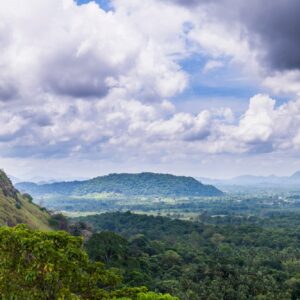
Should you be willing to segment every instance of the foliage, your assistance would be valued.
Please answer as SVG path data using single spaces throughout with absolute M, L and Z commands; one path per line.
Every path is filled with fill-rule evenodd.
M 103 257 L 108 250 L 98 237 L 110 230 L 116 233 L 109 236 L 116 242 L 121 239 L 126 251 L 117 251 L 117 255 L 112 255 L 107 262 L 108 266 L 120 268 L 124 273 L 124 281 L 130 285 L 144 285 L 153 290 L 164 293 L 169 293 L 178 297 L 182 300 L 227 299 L 233 300 L 248 299 L 270 299 L 275 300 L 300 299 L 300 214 L 274 214 L 269 217 L 261 218 L 257 217 L 249 218 L 225 219 L 221 224 L 207 224 L 134 214 L 129 213 L 109 213 L 81 218 L 94 227 L 95 233 L 85 245 L 92 258 Z M 115 243 L 110 241 L 111 246 Z M 216 219 L 212 218 L 211 223 Z
M 33 203 L 33 199 L 31 195 L 27 193 L 23 193 L 25 194 L 21 195 L 31 203 Z
M 86 244 L 88 249 L 90 249 L 91 259 L 107 263 L 113 260 L 120 259 L 125 256 L 128 250 L 127 240 L 116 234 L 112 232 L 104 232 L 99 233 L 95 233 L 92 238 L 88 240 Z
M 62 214 L 60 213 L 58 214 L 53 214 L 49 220 L 49 223 L 53 229 L 58 230 L 63 230 L 68 231 L 68 221 L 66 217 Z
M 100 262 L 94 263 L 90 261 L 87 255 L 82 248 L 82 238 L 70 236 L 67 232 L 49 232 L 33 231 L 24 225 L 20 225 L 14 228 L 4 227 L 0 227 L 0 293 L 3 299 L 40 299 L 101 299 L 105 300 L 112 299 L 160 299 L 175 300 L 172 297 L 154 294 L 147 293 L 145 288 L 129 288 L 125 286 L 121 287 L 121 278 L 119 272 L 114 269 L 106 269 L 104 265 Z

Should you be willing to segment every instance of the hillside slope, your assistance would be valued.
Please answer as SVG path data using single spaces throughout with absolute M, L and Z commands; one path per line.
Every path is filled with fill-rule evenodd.
M 45 211 L 44 211 L 38 206 L 32 203 L 30 195 L 22 195 L 15 189 L 10 180 L 4 172 L 0 169 L 0 225 L 4 225 L 13 226 L 22 223 L 29 225 L 32 229 L 50 230 L 48 222 L 50 215 Z
M 140 173 L 138 174 L 112 174 L 105 176 L 97 177 L 93 179 L 84 181 L 62 182 L 57 183 L 40 185 L 32 183 L 20 183 L 16 185 L 20 190 L 28 192 L 34 195 L 49 194 L 74 195 L 83 195 L 93 193 L 116 193 L 128 196 L 172 196 L 183 197 L 188 196 L 192 197 L 199 196 L 219 196 L 223 194 L 222 192 L 213 186 L 203 184 L 191 177 L 177 176 L 167 174 L 145 173 Z

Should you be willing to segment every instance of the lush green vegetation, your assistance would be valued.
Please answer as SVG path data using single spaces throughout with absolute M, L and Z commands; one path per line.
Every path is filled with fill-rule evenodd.
M 61 211 L 70 216 L 119 211 L 125 212 L 129 210 L 138 213 L 144 213 L 154 215 L 171 216 L 176 218 L 197 220 L 200 216 L 204 221 L 207 216 L 241 216 L 258 215 L 263 216 L 271 212 L 278 211 L 300 211 L 300 202 L 299 189 L 293 189 L 289 190 L 272 188 L 266 190 L 253 188 L 241 189 L 236 187 L 231 190 L 224 190 L 228 192 L 220 196 L 213 197 L 195 196 L 181 196 L 135 195 L 131 196 L 114 192 L 91 193 L 87 194 L 88 189 L 80 194 L 72 195 L 73 191 L 79 182 L 68 183 L 70 190 L 64 190 L 65 184 L 61 183 L 50 185 L 34 186 L 43 190 L 41 194 L 33 188 L 23 189 L 23 191 L 32 191 L 38 194 L 33 194 L 35 203 L 54 211 Z M 181 177 L 175 177 L 176 180 Z M 143 192 L 141 188 L 137 189 Z
M 130 288 L 123 284 L 118 269 L 107 269 L 103 263 L 99 262 L 95 263 L 90 261 L 86 253 L 82 250 L 82 238 L 74 237 L 65 232 L 45 232 L 35 231 L 30 229 L 24 225 L 20 225 L 14 228 L 4 227 L 0 227 L 0 291 L 1 299 L 29 300 L 56 299 L 95 299 L 108 300 L 114 299 L 131 300 L 177 300 L 168 295 L 148 293 L 146 288 Z
M 107 176 L 98 177 L 93 179 L 84 181 L 64 182 L 49 184 L 39 185 L 31 183 L 21 183 L 17 185 L 18 188 L 34 195 L 58 194 L 67 196 L 86 195 L 97 193 L 106 193 L 119 194 L 129 196 L 175 196 L 179 197 L 184 196 L 217 196 L 222 195 L 222 192 L 212 186 L 203 184 L 191 177 L 176 176 L 167 174 L 143 173 L 138 174 L 111 174 Z
M 54 184 L 58 198 L 54 200 L 61 207 L 70 205 L 70 210 L 89 211 L 128 209 L 139 212 L 146 212 L 149 216 L 127 212 L 107 213 L 69 220 L 61 214 L 52 216 L 32 203 L 33 199 L 27 194 L 21 194 L 15 190 L 4 173 L 0 173 L 0 217 L 3 224 L 14 225 L 21 222 L 29 224 L 33 228 L 49 229 L 49 224 L 53 229 L 69 231 L 73 236 L 65 232 L 40 232 L 21 226 L 14 228 L 0 227 L 0 293 L 3 299 L 102 299 L 171 300 L 173 295 L 182 300 L 241 300 L 245 299 L 258 300 L 300 300 L 300 199 L 298 190 L 279 192 L 265 191 L 251 195 L 246 193 L 217 197 L 179 196 L 180 193 L 161 196 L 146 194 L 157 190 L 143 184 L 134 186 L 140 179 L 132 181 L 125 173 L 120 189 L 113 189 L 111 195 L 108 188 L 115 174 L 96 192 L 89 193 L 97 180 L 78 193 L 78 182 L 74 182 L 66 189 L 60 184 Z M 176 188 L 163 184 L 170 182 L 167 174 L 163 180 L 151 183 L 166 192 Z M 142 173 L 150 183 L 152 174 Z M 131 194 L 125 190 L 130 187 L 134 188 Z M 75 236 L 84 236 L 84 245 L 81 239 Z M 68 196 L 69 191 L 77 193 Z
M 0 225 L 6 225 L 13 226 L 17 224 L 23 223 L 27 224 L 32 228 L 47 230 L 51 229 L 50 228 L 48 222 L 51 216 L 44 210 L 39 207 L 33 203 L 30 195 L 26 194 L 22 194 L 17 191 L 13 186 L 11 182 L 4 172 L 0 170 Z
M 21 194 L 13 186 L 11 182 L 4 172 L 0 170 L 0 225 L 6 225 L 13 226 L 20 223 L 28 224 L 15 227 L 0 227 L 0 293 L 1 299 L 25 300 L 64 299 L 95 299 L 107 300 L 111 299 L 134 300 L 177 300 L 168 294 L 159 294 L 147 291 L 146 287 L 130 287 L 122 282 L 122 277 L 119 270 L 115 268 L 108 269 L 102 262 L 94 262 L 90 261 L 87 254 L 84 250 L 81 237 L 75 237 L 64 231 L 51 231 L 50 228 L 70 230 L 67 220 L 61 215 L 50 215 L 47 211 L 34 204 L 32 197 L 28 194 Z M 84 225 L 76 231 L 82 234 Z M 31 228 L 43 229 L 43 231 L 36 231 Z M 77 227 L 74 227 L 74 235 Z
M 144 285 L 158 292 L 166 292 L 178 296 L 181 300 L 218 299 L 279 299 L 300 299 L 300 215 L 291 213 L 271 213 L 263 218 L 257 217 L 240 217 L 234 216 L 222 218 L 207 217 L 207 223 L 173 220 L 163 217 L 154 217 L 142 215 L 137 215 L 129 213 L 110 213 L 82 218 L 78 221 L 88 222 L 94 229 L 94 233 L 85 245 L 90 257 L 96 261 L 105 261 L 109 267 L 117 267 L 123 270 L 125 282 L 129 285 Z

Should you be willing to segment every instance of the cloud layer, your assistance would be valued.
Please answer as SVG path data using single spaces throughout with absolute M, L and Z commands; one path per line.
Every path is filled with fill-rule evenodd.
M 264 56 L 264 60 L 267 60 L 271 68 L 278 70 L 291 70 L 300 69 L 300 55 L 298 50 L 300 45 L 298 30 L 300 23 L 299 17 L 300 3 L 296 0 L 280 0 L 276 1 L 268 0 L 264 1 L 256 0 L 251 1 L 235 0 L 224 0 L 220 1 L 214 0 L 191 1 L 181 0 L 170 0 L 170 2 L 176 3 L 184 7 L 195 10 L 195 7 L 199 7 L 199 10 L 206 11 L 210 19 L 218 19 L 220 23 L 227 24 L 232 27 L 237 26 L 244 30 L 243 32 L 249 39 L 253 46 L 263 48 Z
M 104 11 L 94 2 L 80 6 L 71 0 L 34 0 L 26 1 L 12 0 L 1 3 L 0 13 L 0 149 L 2 157 L 24 157 L 56 158 L 73 157 L 93 159 L 124 160 L 129 156 L 142 160 L 155 161 L 196 158 L 202 153 L 212 154 L 229 153 L 264 153 L 286 151 L 298 151 L 300 146 L 300 101 L 296 100 L 277 106 L 275 100 L 264 94 L 258 94 L 249 100 L 249 106 L 243 115 L 237 115 L 229 108 L 210 109 L 188 113 L 178 111 L 172 101 L 173 97 L 180 95 L 190 84 L 190 76 L 181 63 L 199 54 L 206 58 L 202 73 L 214 72 L 229 64 L 260 78 L 261 74 L 267 75 L 262 83 L 273 92 L 299 94 L 299 54 L 295 28 L 300 25 L 295 13 L 299 5 L 297 1 L 278 1 L 272 6 L 268 0 L 262 8 L 261 1 L 248 2 L 235 0 L 205 1 L 113 0 L 113 11 Z M 225 12 L 224 6 L 232 5 L 234 11 L 220 19 L 220 12 Z M 262 59 L 268 62 L 267 66 L 260 65 Z

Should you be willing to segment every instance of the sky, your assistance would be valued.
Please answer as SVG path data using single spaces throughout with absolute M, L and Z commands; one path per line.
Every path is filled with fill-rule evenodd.
M 298 0 L 261 1 L 225 0 L 101 0 L 97 1 L 79 0 L 11 0 L 0 2 L 0 167 L 10 174 L 24 180 L 36 178 L 49 179 L 63 179 L 86 178 L 110 173 L 150 171 L 202 177 L 227 178 L 243 174 L 271 175 L 288 175 L 300 169 L 300 41 L 298 32 L 300 4 Z

